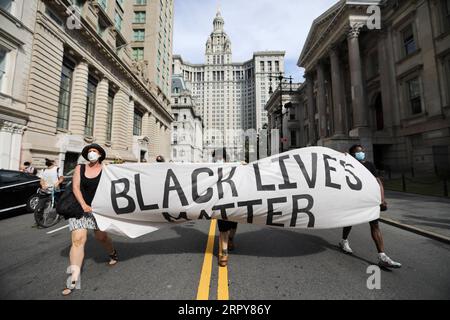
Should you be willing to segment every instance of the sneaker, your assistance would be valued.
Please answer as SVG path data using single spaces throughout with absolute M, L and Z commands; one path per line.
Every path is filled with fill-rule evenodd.
M 347 254 L 352 254 L 353 252 L 354 251 L 350 248 L 349 243 L 349 241 L 347 240 L 342 240 L 339 244 L 340 247 L 343 252 Z
M 381 267 L 388 268 L 401 268 L 402 265 L 399 263 L 394 261 L 386 255 L 384 254 L 380 254 L 379 257 L 379 261 L 378 265 Z

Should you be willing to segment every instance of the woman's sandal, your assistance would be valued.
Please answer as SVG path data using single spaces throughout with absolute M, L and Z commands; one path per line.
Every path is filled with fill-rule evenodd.
M 108 264 L 110 266 L 115 266 L 118 262 L 118 255 L 116 250 L 114 250 L 112 254 L 109 255 L 110 261 Z
M 224 252 L 221 254 L 219 254 L 219 258 L 218 263 L 220 267 L 226 267 L 228 263 L 228 252 Z
M 72 281 L 70 286 L 65 288 L 62 292 L 63 297 L 64 296 L 68 296 L 76 289 L 77 281 Z

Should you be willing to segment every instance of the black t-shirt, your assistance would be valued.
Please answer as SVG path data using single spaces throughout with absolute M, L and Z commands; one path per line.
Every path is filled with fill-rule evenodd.
M 374 164 L 368 161 L 366 161 L 362 163 L 373 175 L 375 178 L 379 178 L 379 173 Z

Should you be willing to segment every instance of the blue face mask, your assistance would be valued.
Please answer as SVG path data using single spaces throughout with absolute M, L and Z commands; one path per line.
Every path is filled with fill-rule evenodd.
M 366 157 L 366 154 L 363 152 L 359 152 L 355 154 L 355 158 L 359 161 L 364 161 Z

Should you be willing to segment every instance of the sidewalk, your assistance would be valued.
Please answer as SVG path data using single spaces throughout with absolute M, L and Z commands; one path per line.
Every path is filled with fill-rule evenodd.
M 386 200 L 388 204 L 388 211 L 381 213 L 381 220 L 386 223 L 445 242 L 450 244 L 450 199 L 412 194 L 392 191 L 386 191 Z

